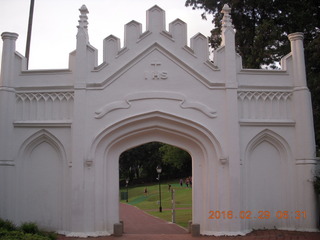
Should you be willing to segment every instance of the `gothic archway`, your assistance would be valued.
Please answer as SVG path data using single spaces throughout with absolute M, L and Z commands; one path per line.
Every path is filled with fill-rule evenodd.
M 219 143 L 215 137 L 202 126 L 194 122 L 174 116 L 160 112 L 152 112 L 150 113 L 134 116 L 123 120 L 102 131 L 97 135 L 92 144 L 88 161 L 93 163 L 94 169 L 94 186 L 90 189 L 98 188 L 102 190 L 101 192 L 95 191 L 96 197 L 95 206 L 99 206 L 103 208 L 102 210 L 95 207 L 95 223 L 100 222 L 107 227 L 107 232 L 113 232 L 113 224 L 119 223 L 119 184 L 115 181 L 119 179 L 119 157 L 122 152 L 133 147 L 152 141 L 165 142 L 188 151 L 192 157 L 193 194 L 193 222 L 201 225 L 203 231 L 213 222 L 208 220 L 207 211 L 213 203 L 218 202 L 218 195 L 215 195 L 213 189 L 217 188 L 219 176 L 217 164 L 219 159 L 223 158 L 223 152 Z

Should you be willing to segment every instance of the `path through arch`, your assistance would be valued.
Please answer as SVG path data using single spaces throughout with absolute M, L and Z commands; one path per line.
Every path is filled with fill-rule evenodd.
M 96 198 L 96 206 L 103 203 L 104 212 L 98 207 L 95 215 L 96 221 L 105 222 L 108 229 L 112 233 L 113 225 L 120 222 L 119 213 L 119 185 L 114 183 L 114 179 L 119 179 L 119 164 L 118 160 L 121 153 L 126 150 L 145 143 L 154 141 L 165 142 L 183 149 L 187 149 L 193 159 L 192 164 L 193 187 L 192 190 L 193 199 L 192 210 L 192 222 L 196 224 L 200 224 L 204 229 L 215 222 L 209 222 L 207 216 L 203 214 L 207 209 L 211 209 L 210 204 L 214 201 L 202 201 L 208 197 L 213 199 L 219 197 L 213 194 L 212 188 L 216 183 L 218 179 L 214 179 L 213 176 L 225 176 L 225 169 L 220 169 L 216 166 L 222 153 L 219 142 L 200 125 L 189 120 L 158 112 L 153 112 L 140 115 L 125 119 L 110 127 L 100 132 L 93 142 L 92 147 L 93 155 L 89 158 L 94 160 L 95 168 L 95 185 L 104 191 L 99 193 L 100 198 Z M 207 185 L 206 182 L 212 182 L 214 185 Z M 224 187 L 223 191 L 227 190 Z
M 180 148 L 161 142 L 150 142 L 127 150 L 120 155 L 119 160 L 119 168 L 121 199 L 119 208 L 120 210 L 120 220 L 124 223 L 126 233 L 135 233 L 146 234 L 150 233 L 169 234 L 178 234 L 185 233 L 188 223 L 192 218 L 192 188 L 189 178 L 192 174 L 192 157 L 188 152 Z M 175 213 L 177 225 L 172 223 L 172 191 L 175 191 Z M 162 168 L 162 172 L 160 177 L 161 181 L 159 182 L 158 176 L 156 169 L 160 164 Z M 178 184 L 180 179 L 188 180 L 188 186 L 185 180 L 182 185 Z M 159 190 L 158 183 L 161 183 L 161 193 Z M 160 204 L 159 199 L 162 199 Z
M 187 230 L 175 224 L 167 222 L 163 220 L 150 215 L 132 205 L 120 203 L 120 218 L 124 223 L 124 234 L 187 234 Z

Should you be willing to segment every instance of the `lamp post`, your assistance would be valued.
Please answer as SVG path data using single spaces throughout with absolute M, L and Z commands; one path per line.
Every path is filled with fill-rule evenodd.
M 162 171 L 162 169 L 160 165 L 159 164 L 156 168 L 157 174 L 158 172 L 159 187 L 159 199 L 160 201 L 159 212 L 162 212 L 161 197 L 161 192 L 160 179 L 160 175 Z
M 126 181 L 127 195 L 126 202 L 128 202 L 128 188 L 129 178 L 127 178 Z

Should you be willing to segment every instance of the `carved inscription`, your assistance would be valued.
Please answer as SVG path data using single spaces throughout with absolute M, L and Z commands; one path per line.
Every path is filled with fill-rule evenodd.
M 168 74 L 167 71 L 161 69 L 161 62 L 157 62 L 155 61 L 150 63 L 152 71 L 145 71 L 145 80 L 166 80 L 168 78 Z

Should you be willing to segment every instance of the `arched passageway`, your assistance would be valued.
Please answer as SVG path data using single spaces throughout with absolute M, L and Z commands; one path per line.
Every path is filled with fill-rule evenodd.
M 192 191 L 193 199 L 193 223 L 200 224 L 203 230 L 213 222 L 208 221 L 206 212 L 211 208 L 210 204 L 218 202 L 218 195 L 215 195 L 213 189 L 217 186 L 219 178 L 223 177 L 223 172 L 219 173 L 218 169 L 217 160 L 222 157 L 222 152 L 219 142 L 206 129 L 194 122 L 164 113 L 158 112 L 153 112 L 131 117 L 123 120 L 102 131 L 97 136 L 93 142 L 91 150 L 91 158 L 94 162 L 95 166 L 95 186 L 91 189 L 102 189 L 98 194 L 96 191 L 95 214 L 95 221 L 107 225 L 110 232 L 114 223 L 119 223 L 119 186 L 116 180 L 119 180 L 119 157 L 122 152 L 145 143 L 154 141 L 163 142 L 176 146 L 189 152 L 192 157 L 192 165 L 193 187 Z M 97 208 L 96 206 L 101 206 L 103 210 Z
M 121 154 L 119 159 L 120 209 L 120 218 L 124 225 L 124 233 L 145 233 L 143 234 L 154 233 L 168 234 L 187 233 L 188 222 L 192 219 L 192 160 L 190 154 L 183 150 L 174 146 L 161 142 L 150 142 L 127 150 Z M 155 170 L 161 168 L 160 174 Z

